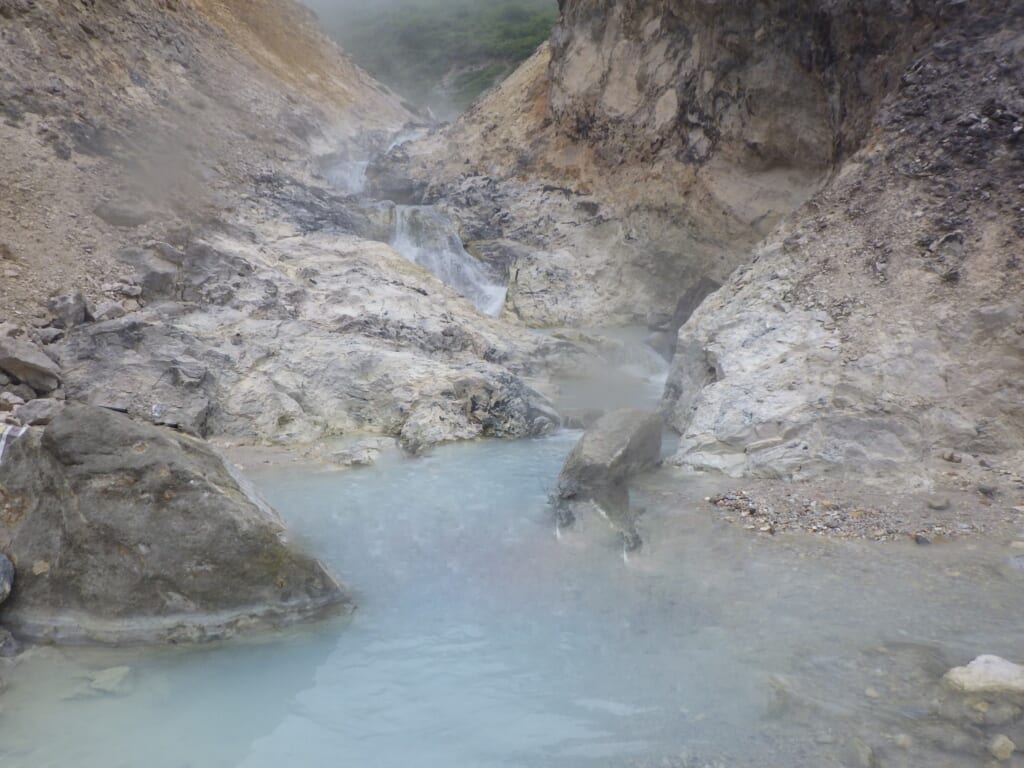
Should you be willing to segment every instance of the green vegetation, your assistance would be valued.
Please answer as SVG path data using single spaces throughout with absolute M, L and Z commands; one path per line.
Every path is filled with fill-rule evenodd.
M 450 116 L 464 109 L 485 90 L 511 72 L 517 65 L 530 56 L 549 35 L 557 15 L 556 0 L 401 0 L 344 7 L 325 5 L 325 0 L 314 2 L 327 29 L 359 64 L 417 106 L 428 106 L 441 116 Z

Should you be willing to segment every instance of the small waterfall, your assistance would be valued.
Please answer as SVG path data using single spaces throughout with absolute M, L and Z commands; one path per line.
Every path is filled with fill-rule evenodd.
M 391 244 L 402 256 L 432 273 L 450 287 L 468 299 L 483 313 L 494 317 L 500 312 L 504 304 L 507 288 L 496 280 L 482 263 L 466 252 L 452 222 L 431 206 L 397 206 L 394 233 Z

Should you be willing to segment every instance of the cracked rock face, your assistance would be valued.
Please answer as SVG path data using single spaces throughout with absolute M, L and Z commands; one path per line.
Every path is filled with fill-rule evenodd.
M 789 218 L 682 328 L 664 402 L 672 424 L 684 437 L 675 461 L 734 474 L 789 478 L 844 472 L 864 477 L 901 477 L 927 484 L 941 456 L 951 451 L 1020 460 L 1024 422 L 1024 314 L 1019 246 L 1024 220 L 1015 206 L 1024 165 L 1024 147 L 1013 127 L 1024 110 L 1020 33 L 1022 10 L 1007 14 L 1000 3 L 979 4 L 935 32 L 920 55 L 909 63 L 872 118 L 870 141 L 843 163 L 835 180 L 808 205 Z
M 464 239 L 484 249 L 500 242 L 511 255 L 509 308 L 528 323 L 595 325 L 641 321 L 651 314 L 671 314 L 679 298 L 706 278 L 721 284 L 783 217 L 801 206 L 824 185 L 837 162 L 863 140 L 875 106 L 893 85 L 915 44 L 945 15 L 937 7 L 921 13 L 896 0 L 845 2 L 755 0 L 726 4 L 696 0 L 604 2 L 597 0 L 566 0 L 550 44 L 449 128 L 398 149 L 370 170 L 371 187 L 442 204 L 462 223 Z
M 0 547 L 14 562 L 18 572 L 14 590 L 2 609 L 3 623 L 18 634 L 36 640 L 105 642 L 174 641 L 218 638 L 246 626 L 297 620 L 349 602 L 344 592 L 319 562 L 299 552 L 286 541 L 284 527 L 273 511 L 241 485 L 215 453 L 200 441 L 102 409 L 76 404 L 65 407 L 45 429 L 34 429 L 10 446 L 0 467 Z
M 194 245 L 182 252 L 165 245 L 132 255 L 145 275 L 160 274 L 159 288 L 143 288 L 153 304 L 123 317 L 77 327 L 57 346 L 70 398 L 115 408 L 157 423 L 175 426 L 193 434 L 242 442 L 311 442 L 321 437 L 361 431 L 398 435 L 409 450 L 418 451 L 438 442 L 487 436 L 532 436 L 554 429 L 559 421 L 547 400 L 524 380 L 543 371 L 540 363 L 553 343 L 479 314 L 468 302 L 382 244 L 328 235 L 283 236 L 275 230 L 256 245 L 224 238 L 215 245 Z

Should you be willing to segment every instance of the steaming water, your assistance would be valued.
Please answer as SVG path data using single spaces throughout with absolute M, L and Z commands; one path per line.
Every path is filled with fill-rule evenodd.
M 338 190 L 346 194 L 353 195 L 361 194 L 365 189 L 367 181 L 367 170 L 369 166 L 369 160 L 349 159 L 338 159 L 326 164 L 323 173 L 328 182 Z
M 578 433 L 567 432 L 534 441 L 455 444 L 415 461 L 387 455 L 374 468 L 329 473 L 310 466 L 268 467 L 250 474 L 290 523 L 297 539 L 321 556 L 355 591 L 360 608 L 353 616 L 252 640 L 196 649 L 38 649 L 22 659 L 0 699 L 0 765 L 12 768 L 223 767 L 497 768 L 555 766 L 807 768 L 846 765 L 853 735 L 884 744 L 919 725 L 942 670 L 984 651 L 1019 657 L 1024 618 L 1018 609 L 1024 573 L 1007 566 L 1008 553 L 970 544 L 925 547 L 864 545 L 788 537 L 757 537 L 717 522 L 699 498 L 709 490 L 698 477 L 667 477 L 665 484 L 690 489 L 689 502 L 666 504 L 660 480 L 645 485 L 644 550 L 626 562 L 607 537 L 568 531 L 556 538 L 544 498 Z M 975 765 L 969 757 L 943 763 L 919 747 L 885 753 L 887 767 Z M 110 694 L 88 689 L 89 675 L 122 664 L 132 669 L 123 687 Z
M 395 230 L 391 245 L 408 260 L 424 268 L 469 300 L 485 314 L 496 316 L 504 305 L 507 289 L 494 278 L 483 265 L 463 248 L 461 239 L 448 218 L 434 208 L 427 206 L 397 206 Z

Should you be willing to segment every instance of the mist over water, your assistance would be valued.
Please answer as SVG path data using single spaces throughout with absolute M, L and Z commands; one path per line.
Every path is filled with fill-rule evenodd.
M 386 453 L 374 467 L 337 473 L 312 465 L 248 467 L 246 471 L 286 519 L 296 541 L 316 554 L 353 589 L 359 607 L 354 616 L 224 645 L 185 649 L 36 649 L 15 670 L 0 719 L 0 764 L 12 768 L 74 765 L 78 768 L 248 768 L 368 766 L 379 768 L 609 768 L 813 768 L 854 765 L 843 758 L 850 737 L 893 735 L 914 727 L 926 711 L 937 675 L 980 649 L 1012 656 L 1024 631 L 1024 616 L 992 608 L 1014 604 L 1024 586 L 1024 573 L 1005 567 L 1005 554 L 954 547 L 878 546 L 798 537 L 762 538 L 720 523 L 701 498 L 716 489 L 708 477 L 668 477 L 646 483 L 634 500 L 649 511 L 639 522 L 645 548 L 624 560 L 618 537 L 597 527 L 555 533 L 547 498 L 562 462 L 580 434 L 566 431 L 543 439 L 455 444 L 416 460 Z M 644 355 L 626 355 L 615 368 L 641 394 L 657 373 Z M 123 684 L 105 692 L 91 684 L 98 673 L 120 665 L 131 668 Z M 689 488 L 686 503 L 664 504 L 660 488 Z M 934 764 L 921 752 L 894 768 Z

